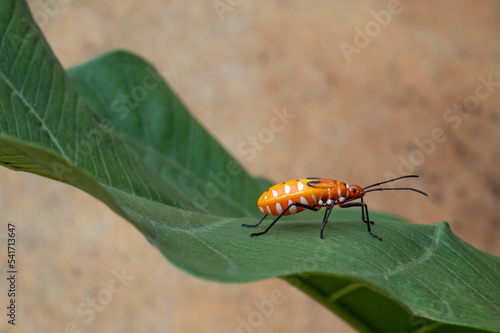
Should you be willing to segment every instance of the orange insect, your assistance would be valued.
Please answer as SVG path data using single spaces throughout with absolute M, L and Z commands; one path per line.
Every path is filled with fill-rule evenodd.
M 370 185 L 364 188 L 356 185 L 349 185 L 343 182 L 336 180 L 313 177 L 304 179 L 287 181 L 273 186 L 263 193 L 257 202 L 257 207 L 266 215 L 255 225 L 245 224 L 241 225 L 248 227 L 258 227 L 268 215 L 278 216 L 263 232 L 253 233 L 249 236 L 258 236 L 267 233 L 274 224 L 283 216 L 298 213 L 306 209 L 317 211 L 326 206 L 326 209 L 320 234 L 323 239 L 323 232 L 334 204 L 342 208 L 357 207 L 361 207 L 362 218 L 363 222 L 367 224 L 368 232 L 374 237 L 382 241 L 382 238 L 371 231 L 370 225 L 375 223 L 369 219 L 368 209 L 367 205 L 363 200 L 364 195 L 369 192 L 375 191 L 396 190 L 410 190 L 428 196 L 425 192 L 412 188 L 370 188 L 404 178 L 415 178 L 419 175 L 407 175 L 404 176 Z M 350 202 L 357 199 L 361 199 L 361 202 Z

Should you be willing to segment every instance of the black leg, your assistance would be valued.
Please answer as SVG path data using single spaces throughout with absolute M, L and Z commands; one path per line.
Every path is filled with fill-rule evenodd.
M 319 210 L 319 208 L 314 206 L 309 206 L 301 203 L 293 202 L 292 202 L 267 228 L 262 232 L 256 233 L 252 233 L 250 236 L 252 237 L 261 235 L 267 233 L 270 229 L 292 206 L 295 206 L 315 211 Z M 251 227 L 259 225 L 264 219 L 267 215 L 267 214 L 255 225 L 250 225 Z
M 320 238 L 323 239 L 323 232 L 327 222 L 332 210 L 334 205 L 335 205 L 335 201 L 331 201 L 333 202 L 329 205 L 331 206 L 327 206 L 324 217 L 323 222 L 323 223 L 320 234 Z
M 255 227 L 259 226 L 262 222 L 268 215 L 269 214 L 265 214 L 261 220 L 256 224 L 250 225 L 252 224 L 242 224 L 242 226 L 249 227 Z
M 340 207 L 343 208 L 357 207 L 361 207 L 362 213 L 362 218 L 363 222 L 367 224 L 367 228 L 369 233 L 374 237 L 380 240 L 382 240 L 382 238 L 376 234 L 372 233 L 371 229 L 370 224 L 374 224 L 374 222 L 369 220 L 368 208 L 365 202 L 351 202 L 351 203 L 339 204 Z

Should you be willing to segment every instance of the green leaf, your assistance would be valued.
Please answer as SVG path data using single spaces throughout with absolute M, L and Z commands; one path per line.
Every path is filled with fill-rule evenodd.
M 409 224 L 390 216 L 372 213 L 375 232 L 383 237 L 382 243 L 369 235 L 360 219 L 360 211 L 335 209 L 322 241 L 319 237 L 321 213 L 303 213 L 282 219 L 267 235 L 255 238 L 248 237 L 252 230 L 240 227 L 242 223 L 256 222 L 260 215 L 255 205 L 256 198 L 271 184 L 267 181 L 249 176 L 212 136 L 203 129 L 152 67 L 140 58 L 127 52 L 113 52 L 65 72 L 33 21 L 25 1 L 0 1 L 0 58 L 0 164 L 15 170 L 30 172 L 71 184 L 93 195 L 132 223 L 176 266 L 201 278 L 224 282 L 244 282 L 273 277 L 282 277 L 364 332 L 461 332 L 500 331 L 500 258 L 479 251 L 456 237 L 445 222 L 429 225 Z

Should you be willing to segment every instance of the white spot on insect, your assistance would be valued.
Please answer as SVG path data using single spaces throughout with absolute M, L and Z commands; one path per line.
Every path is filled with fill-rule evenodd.
M 349 186 L 350 185 L 346 184 L 347 189 L 346 193 L 347 192 L 346 196 L 348 199 L 349 195 Z
M 294 214 L 297 213 L 297 206 L 293 205 L 289 208 L 290 214 Z M 294 202 L 292 200 L 288 200 L 288 205 L 290 205 Z
M 330 205 L 332 202 L 331 198 L 330 200 L 329 198 L 326 203 L 328 205 Z
M 319 205 L 323 205 L 324 202 L 320 199 L 318 202 Z
M 264 199 L 267 199 L 267 196 L 264 196 Z
M 342 197 L 340 188 L 337 188 L 338 196 L 341 197 Z
M 340 202 L 344 202 L 346 198 L 341 196 L 340 196 L 338 200 Z
M 300 199 L 300 201 L 302 204 L 309 205 L 309 203 L 306 199 L 305 197 L 301 196 Z
M 284 189 L 286 194 L 289 194 L 291 189 L 289 185 L 287 184 L 285 184 Z
M 260 210 L 263 214 L 264 212 L 264 211 L 263 207 L 260 207 Z
M 269 206 L 267 204 L 266 206 L 268 213 L 268 214 L 272 215 L 272 213 Z
M 278 196 L 278 192 L 276 190 L 272 190 L 273 197 L 277 197 Z
M 304 186 L 304 184 L 299 181 L 297 185 L 298 190 L 301 191 L 303 190 Z
M 317 199 L 313 193 L 312 198 L 315 203 L 317 203 Z
M 276 203 L 276 210 L 278 214 L 281 214 L 282 212 L 283 211 L 281 206 L 280 203 Z

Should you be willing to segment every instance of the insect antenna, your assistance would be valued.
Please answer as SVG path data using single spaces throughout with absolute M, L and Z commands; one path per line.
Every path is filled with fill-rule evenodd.
M 426 196 L 428 196 L 428 194 L 420 190 L 413 188 L 374 188 L 376 189 L 365 190 L 364 193 L 375 191 L 379 191 L 394 190 L 409 190 L 417 192 Z
M 396 190 L 409 190 L 417 192 L 426 196 L 429 196 L 424 192 L 414 188 L 404 187 L 406 188 L 378 188 L 367 190 L 367 189 L 384 184 L 395 181 L 400 179 L 409 178 L 417 178 L 420 176 L 416 175 L 405 175 L 407 176 L 403 176 L 389 180 L 382 182 L 377 183 L 364 187 L 364 193 L 375 191 Z
M 389 180 L 382 182 L 381 182 L 364 187 L 364 189 L 367 189 L 376 186 L 391 182 L 401 179 L 406 178 L 417 178 L 420 176 L 416 175 L 406 175 L 404 176 L 403 176 Z

